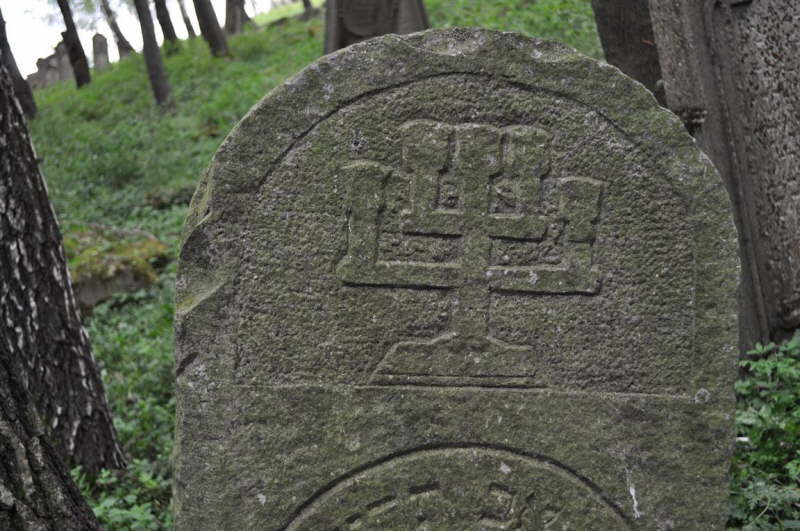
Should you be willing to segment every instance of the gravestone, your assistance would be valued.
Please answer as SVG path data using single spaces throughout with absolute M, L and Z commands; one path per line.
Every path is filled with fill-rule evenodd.
M 107 39 L 102 34 L 98 33 L 93 36 L 92 42 L 93 46 L 93 65 L 95 69 L 100 70 L 107 68 L 109 64 L 108 47 Z
M 741 313 L 741 350 L 746 351 L 755 344 L 788 339 L 800 325 L 800 173 L 796 170 L 800 164 L 800 93 L 797 89 L 800 79 L 800 2 L 779 0 L 677 0 L 670 2 L 649 0 L 654 32 L 661 63 L 669 108 L 683 117 L 702 149 L 709 155 L 728 186 L 739 228 L 743 275 Z
M 275 530 L 722 529 L 726 518 L 736 353 L 737 242 L 724 186 L 675 115 L 659 107 L 649 91 L 620 73 L 561 45 L 493 31 L 453 29 L 374 39 L 320 59 L 259 102 L 223 142 L 196 192 L 185 227 L 177 288 L 176 369 L 177 380 L 176 525 L 179 530 L 230 528 Z
M 62 40 L 57 45 L 51 63 L 55 62 L 56 81 L 61 81 L 68 80 L 73 78 L 73 72 L 68 53 L 66 43 Z
M 326 5 L 326 31 L 324 49 L 326 54 L 367 39 L 389 33 L 407 34 L 426 29 L 429 27 L 426 11 L 422 0 L 327 0 Z

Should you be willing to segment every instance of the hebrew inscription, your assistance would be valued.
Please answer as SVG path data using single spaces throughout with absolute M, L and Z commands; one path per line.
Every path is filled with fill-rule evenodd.
M 398 343 L 388 352 L 371 379 L 374 384 L 400 384 L 519 386 L 535 386 L 535 371 L 529 347 L 508 344 L 489 335 L 488 324 L 490 292 L 505 292 L 571 295 L 595 295 L 601 288 L 601 274 L 592 262 L 604 186 L 603 181 L 577 176 L 551 178 L 548 151 L 551 134 L 532 126 L 495 127 L 470 123 L 454 125 L 420 119 L 402 125 L 401 171 L 366 159 L 347 164 L 342 170 L 349 185 L 348 252 L 336 268 L 339 280 L 354 285 L 455 289 L 457 301 L 449 333 L 427 341 Z M 387 188 L 391 178 L 408 182 L 409 197 L 398 218 L 402 237 L 457 242 L 461 255 L 439 261 L 402 261 L 382 257 L 380 240 L 387 232 Z M 536 257 L 533 264 L 510 263 L 509 254 Z
M 554 465 L 505 450 L 475 447 L 422 450 L 392 459 L 339 482 L 310 503 L 288 526 L 287 531 L 312 530 L 340 531 L 353 530 L 435 530 L 450 529 L 462 531 L 496 530 L 589 529 L 618 530 L 631 528 L 618 509 L 604 499 L 580 478 Z

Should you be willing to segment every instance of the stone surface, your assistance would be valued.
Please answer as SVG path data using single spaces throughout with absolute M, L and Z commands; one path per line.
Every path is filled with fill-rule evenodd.
M 749 349 L 757 342 L 778 341 L 789 337 L 800 324 L 800 175 L 797 170 L 800 160 L 800 91 L 795 89 L 800 82 L 800 3 L 781 0 L 681 0 L 670 2 L 649 0 L 669 107 L 683 117 L 701 147 L 713 161 L 727 184 L 739 228 L 743 267 L 741 351 Z
M 600 64 L 558 44 L 492 31 L 454 29 L 374 39 L 320 59 L 259 102 L 221 145 L 195 195 L 185 229 L 177 290 L 176 366 L 178 398 L 176 504 L 177 529 L 624 529 L 722 529 L 726 513 L 736 354 L 737 243 L 727 196 L 718 175 L 673 114 L 659 107 L 650 93 L 614 68 Z
M 65 45 L 62 40 L 56 47 L 53 54 L 45 58 L 41 58 L 37 60 L 37 72 L 29 75 L 27 79 L 33 89 L 44 88 L 60 81 L 73 79 L 72 69 L 66 49 Z
M 109 299 L 116 293 L 137 291 L 149 287 L 157 281 L 158 277 L 157 271 L 169 261 L 167 246 L 146 231 L 115 229 L 98 225 L 71 228 L 64 233 L 64 247 L 71 275 L 72 283 L 78 305 L 85 316 L 98 304 Z
M 108 46 L 107 39 L 102 34 L 98 33 L 93 36 L 92 42 L 93 46 L 93 68 L 100 70 L 107 68 L 109 64 Z
M 407 34 L 429 28 L 426 10 L 422 0 L 329 0 L 326 4 L 326 31 L 324 52 L 329 53 L 361 41 L 377 36 L 389 33 Z

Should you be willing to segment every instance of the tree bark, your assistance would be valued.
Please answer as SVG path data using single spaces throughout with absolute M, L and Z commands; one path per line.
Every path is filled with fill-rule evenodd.
M 793 329 L 800 327 L 800 175 L 797 170 L 800 165 L 800 93 L 797 89 L 800 84 L 800 4 L 783 0 L 649 0 L 669 107 L 682 118 L 700 146 L 712 160 L 723 177 L 731 198 L 739 234 L 742 262 L 742 294 L 740 315 L 741 347 L 747 349 L 757 342 L 778 341 L 790 335 Z
M 0 12 L 0 61 L 7 69 L 11 77 L 14 90 L 25 114 L 28 118 L 32 118 L 36 115 L 37 109 L 31 88 L 27 82 L 21 75 L 7 39 L 5 28 L 6 24 L 1 11 Z
M 245 24 L 251 21 L 245 10 L 244 0 L 226 0 L 226 9 L 225 32 L 229 34 L 238 34 L 242 32 Z
M 62 339 L 61 358 L 75 362 L 72 354 L 75 338 L 81 346 L 86 344 L 85 335 L 76 320 L 74 312 L 64 311 L 70 304 L 72 296 L 61 251 L 60 236 L 22 114 L 14 96 L 10 75 L 4 66 L 0 66 L 0 171 L 0 309 L 0 413 L 0 529 L 15 531 L 42 530 L 98 530 L 99 526 L 90 508 L 82 498 L 59 454 L 51 443 L 30 391 L 39 378 L 35 368 L 62 369 L 50 358 L 43 366 L 39 355 L 53 347 L 42 341 Z
M 170 43 L 176 43 L 179 41 L 173 25 L 171 19 L 165 0 L 154 0 L 156 11 L 156 15 L 165 40 Z
M 155 30 L 151 14 L 149 9 L 148 0 L 134 0 L 135 8 L 140 22 L 143 39 L 143 49 L 151 86 L 157 104 L 163 106 L 168 103 L 171 89 L 167 79 L 165 70 L 155 35 Z
M 179 6 L 183 20 L 186 27 L 189 38 L 195 38 L 196 34 L 191 22 L 188 12 L 186 8 L 184 0 L 178 0 Z
M 89 339 L 80 321 L 64 256 L 60 231 L 32 150 L 26 132 L 23 139 L 2 145 L 0 171 L 0 310 L 5 315 L 1 329 L 7 334 L 6 350 L 23 361 L 27 371 L 21 381 L 36 405 L 38 413 L 49 428 L 53 446 L 69 467 L 80 465 L 92 476 L 102 468 L 122 468 L 125 463 L 116 436 L 99 372 L 92 357 Z M 7 110 L 11 95 L 3 88 L 3 134 L 8 135 L 13 126 L 15 135 L 23 134 L 25 125 L 8 122 L 17 118 Z
M 648 0 L 591 0 L 599 35 L 607 62 L 617 67 L 624 73 L 642 83 L 654 94 L 661 105 L 666 107 L 666 100 L 661 79 L 661 70 L 650 15 Z
M 113 34 L 118 50 L 120 58 L 126 57 L 135 50 L 122 33 L 116 21 L 116 17 L 107 0 L 100 0 L 100 7 L 106 21 Z
M 87 59 L 76 29 L 69 4 L 69 0 L 57 0 L 60 9 L 66 26 L 66 31 L 61 33 L 67 49 L 68 54 L 78 89 L 79 88 L 91 82 L 91 77 Z
M 220 26 L 212 5 L 209 0 L 193 0 L 202 36 L 207 42 L 213 56 L 226 56 L 230 55 L 225 35 Z
M 309 20 L 314 16 L 317 11 L 313 6 L 311 0 L 302 0 L 304 11 L 302 16 L 302 20 Z

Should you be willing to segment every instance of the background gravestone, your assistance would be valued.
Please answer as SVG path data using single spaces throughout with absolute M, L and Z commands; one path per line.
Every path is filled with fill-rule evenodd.
M 73 78 L 73 70 L 70 61 L 66 43 L 62 40 L 56 46 L 54 55 L 56 64 L 57 80 L 60 81 L 68 80 Z
M 800 3 L 781 0 L 678 0 L 670 2 L 650 0 L 650 7 L 669 108 L 684 118 L 693 135 L 718 168 L 729 190 L 739 228 L 743 275 L 741 313 L 741 350 L 746 351 L 756 344 L 787 339 L 800 325 L 800 174 L 797 170 L 800 156 L 800 76 Z
M 308 530 L 353 529 L 721 529 L 726 518 L 736 352 L 737 244 L 726 192 L 709 161 L 700 153 L 676 116 L 658 106 L 650 93 L 621 73 L 557 44 L 491 31 L 456 29 L 374 39 L 320 59 L 256 105 L 220 147 L 193 199 L 181 253 L 177 303 L 177 384 L 176 525 L 180 530 L 222 528 Z
M 429 24 L 423 0 L 327 0 L 326 5 L 326 31 L 324 53 L 329 53 L 358 42 L 377 36 L 389 33 L 407 34 L 429 28 Z
M 108 47 L 107 39 L 102 34 L 98 33 L 93 36 L 92 42 L 93 44 L 93 65 L 95 69 L 101 70 L 107 68 L 109 64 Z

